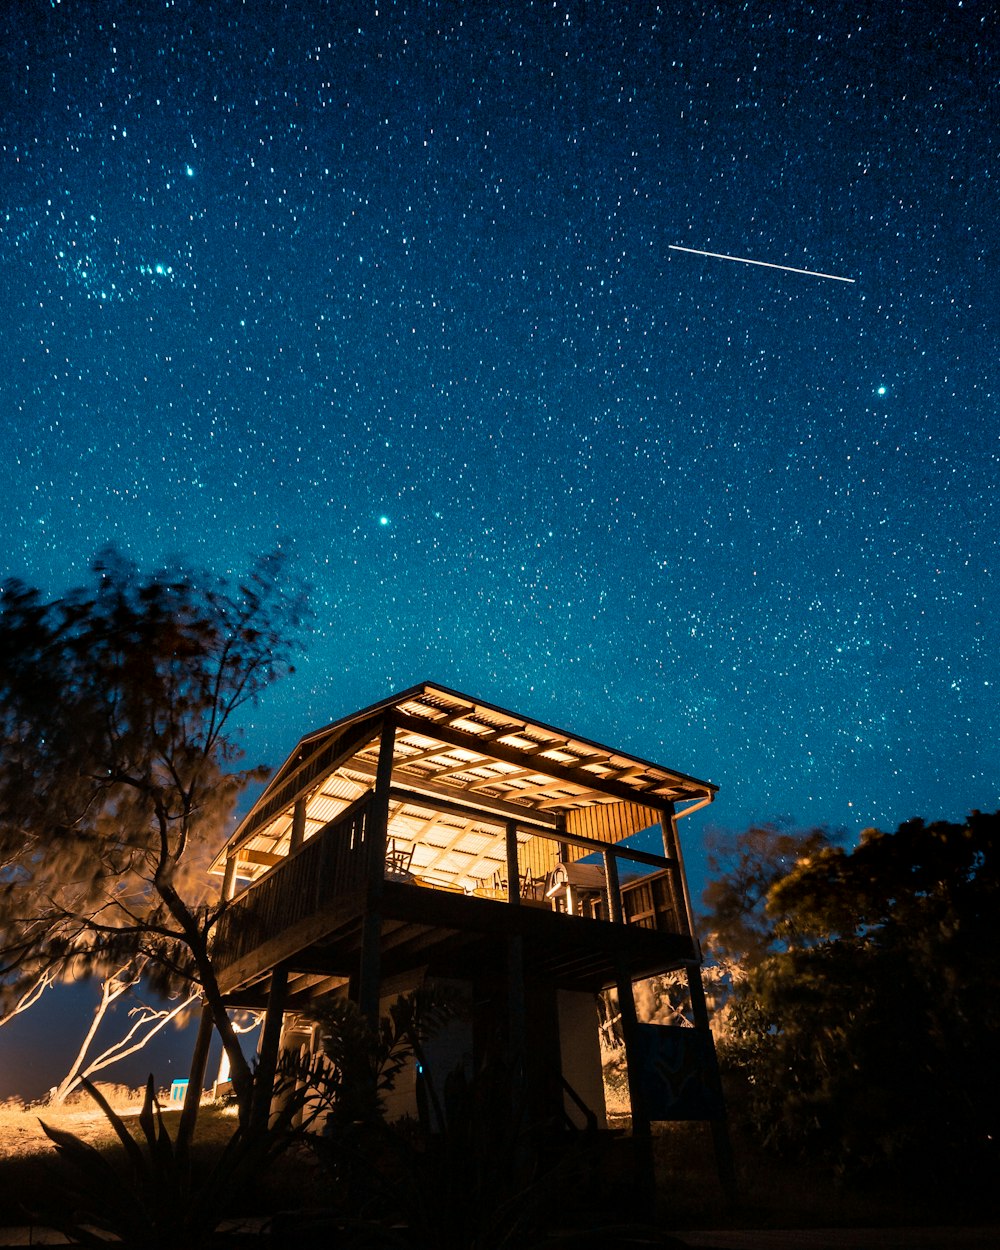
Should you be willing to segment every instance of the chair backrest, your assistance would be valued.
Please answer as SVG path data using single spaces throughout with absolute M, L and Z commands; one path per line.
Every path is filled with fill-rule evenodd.
M 397 843 L 395 839 L 390 838 L 387 844 L 385 863 L 385 869 L 387 873 L 396 874 L 405 874 L 409 873 L 415 848 L 412 844 L 408 847 Z

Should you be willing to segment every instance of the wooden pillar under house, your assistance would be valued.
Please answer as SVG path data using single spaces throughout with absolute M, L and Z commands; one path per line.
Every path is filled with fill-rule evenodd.
M 631 975 L 620 956 L 617 960 L 616 975 L 618 1001 L 625 1052 L 627 1077 L 632 1126 L 631 1135 L 634 1144 L 636 1177 L 643 1200 L 652 1208 L 655 1195 L 655 1175 L 650 1118 L 639 1063 L 638 1023 Z
M 259 1044 L 257 1069 L 255 1075 L 251 1113 L 251 1123 L 254 1127 L 266 1128 L 269 1120 L 283 1024 L 283 1016 L 288 984 L 288 969 L 286 965 L 280 964 L 272 970 L 264 1021 Z
M 382 722 L 376 777 L 366 832 L 367 850 L 367 883 L 365 911 L 362 921 L 360 962 L 358 980 L 358 1006 L 372 1028 L 377 1027 L 379 1016 L 381 961 L 381 912 L 384 881 L 388 817 L 395 738 L 395 722 L 388 715 Z
M 515 932 L 508 938 L 507 963 L 508 989 L 508 1042 L 513 1070 L 518 1078 L 523 1078 L 526 1049 L 526 1020 L 523 937 Z M 517 906 L 521 905 L 517 834 L 517 823 L 511 820 L 505 826 L 508 893 L 508 903 Z
M 734 1158 L 717 1059 L 710 1024 L 700 965 L 690 964 L 686 968 L 686 973 L 694 1023 L 696 1028 L 703 1031 L 707 1038 L 708 1071 L 706 1075 L 711 1095 L 717 1104 L 719 1114 L 710 1120 L 718 1177 L 728 1201 L 734 1204 L 737 1198 L 737 1183 Z

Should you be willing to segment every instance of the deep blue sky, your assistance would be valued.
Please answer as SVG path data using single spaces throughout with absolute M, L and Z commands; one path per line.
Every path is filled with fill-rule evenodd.
M 54 591 L 82 578 L 95 550 L 112 541 L 148 567 L 175 555 L 225 573 L 280 544 L 314 587 L 315 628 L 297 675 L 270 693 L 249 728 L 250 755 L 278 764 L 301 733 L 425 676 L 719 783 L 719 803 L 685 829 L 697 878 L 703 829 L 777 817 L 858 828 L 1000 807 L 997 695 L 998 328 L 996 144 L 1000 130 L 993 6 L 986 3 L 665 5 L 595 1 L 552 4 L 83 3 L 26 0 L 3 17 L 0 404 L 5 473 L 0 519 L 7 568 Z M 670 251 L 670 243 L 851 277 L 851 285 Z

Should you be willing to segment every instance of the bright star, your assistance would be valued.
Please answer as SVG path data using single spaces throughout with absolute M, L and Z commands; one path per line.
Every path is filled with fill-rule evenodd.
M 387 526 L 390 524 L 390 520 L 388 516 L 383 515 L 379 517 L 379 524 L 382 526 Z
M 887 394 L 887 387 L 884 385 L 880 385 L 877 389 L 877 393 L 879 396 L 883 396 Z

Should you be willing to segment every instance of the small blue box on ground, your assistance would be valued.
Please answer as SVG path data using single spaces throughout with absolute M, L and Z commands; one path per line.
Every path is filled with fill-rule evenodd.
M 189 1081 L 187 1078 L 173 1080 L 170 1088 L 169 1099 L 170 1102 L 183 1102 L 185 1098 Z

